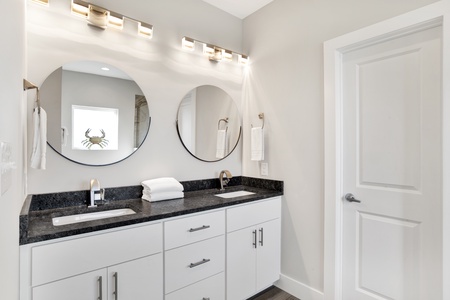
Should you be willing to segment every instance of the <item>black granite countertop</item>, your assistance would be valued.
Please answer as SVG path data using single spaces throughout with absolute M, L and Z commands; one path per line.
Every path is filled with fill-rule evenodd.
M 227 187 L 225 192 L 239 191 L 243 190 L 255 193 L 251 195 L 229 198 L 222 198 L 214 195 L 219 193 L 214 179 L 209 184 L 202 180 L 198 181 L 182 182 L 185 189 L 184 198 L 154 202 L 149 202 L 141 199 L 142 187 L 138 186 L 122 188 L 107 189 L 106 200 L 103 204 L 95 208 L 86 208 L 84 196 L 87 191 L 28 196 L 24 204 L 20 217 L 20 245 L 26 244 L 86 233 L 157 220 L 229 206 L 278 196 L 283 195 L 283 182 L 245 177 L 239 177 Z M 130 208 L 136 212 L 135 214 L 59 226 L 52 225 L 52 218 L 56 217 L 115 209 Z

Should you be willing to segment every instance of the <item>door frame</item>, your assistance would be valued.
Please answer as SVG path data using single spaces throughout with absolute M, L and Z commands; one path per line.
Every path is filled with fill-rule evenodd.
M 403 35 L 439 25 L 442 25 L 442 83 L 448 82 L 449 84 L 442 84 L 442 195 L 443 206 L 442 217 L 443 234 L 442 238 L 443 250 L 443 272 L 442 283 L 450 281 L 450 36 L 450 0 L 443 0 L 393 18 L 335 38 L 324 43 L 324 300 L 342 300 L 342 278 L 343 202 L 341 198 L 343 194 L 342 129 L 342 64 L 343 54 L 348 51 Z M 450 286 L 443 284 L 443 299 L 450 299 Z

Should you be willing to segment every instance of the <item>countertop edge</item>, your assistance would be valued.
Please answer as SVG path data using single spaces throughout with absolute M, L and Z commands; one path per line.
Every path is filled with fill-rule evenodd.
M 62 231 L 55 230 L 53 233 L 45 233 L 41 235 L 29 236 L 30 231 L 29 224 L 30 218 L 28 212 L 25 214 L 26 206 L 30 208 L 31 196 L 28 196 L 20 216 L 20 233 L 19 246 L 35 243 L 83 234 L 104 230 L 112 229 L 121 227 L 166 219 L 216 209 L 262 200 L 283 195 L 281 183 L 281 190 L 267 189 L 259 187 L 255 188 L 243 185 L 234 187 L 229 191 L 236 190 L 252 190 L 257 192 L 254 195 L 232 198 L 225 200 L 220 200 L 223 202 L 214 203 L 210 205 L 195 206 L 191 208 L 169 211 L 155 215 L 144 215 L 130 219 L 122 220 L 119 219 L 115 222 L 109 222 L 105 224 L 99 222 L 95 223 L 91 226 L 79 227 L 74 226 L 74 229 L 70 229 Z M 188 197 L 181 200 L 184 201 L 197 201 L 196 198 L 202 197 L 200 202 L 204 202 L 209 199 L 214 199 L 218 201 L 211 190 L 205 191 L 204 190 L 188 192 Z M 32 213 L 45 214 L 45 210 Z M 144 202 L 144 207 L 151 205 Z M 142 199 L 129 199 L 137 201 Z M 48 219 L 50 214 L 46 214 Z M 265 188 L 267 186 L 263 184 Z

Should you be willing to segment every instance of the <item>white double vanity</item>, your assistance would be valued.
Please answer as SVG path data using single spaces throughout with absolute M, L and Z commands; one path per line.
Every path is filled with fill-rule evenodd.
M 280 278 L 280 232 L 281 196 L 234 204 L 214 209 L 125 226 L 21 245 L 21 300 L 160 300 L 187 300 L 191 299 L 228 300 L 246 299 L 270 286 Z

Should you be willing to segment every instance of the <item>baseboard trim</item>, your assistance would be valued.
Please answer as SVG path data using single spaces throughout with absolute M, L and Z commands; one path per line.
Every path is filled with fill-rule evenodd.
M 305 300 L 324 300 L 324 293 L 317 290 L 291 278 L 285 275 L 281 274 L 280 279 L 274 284 L 279 288 L 300 299 Z

